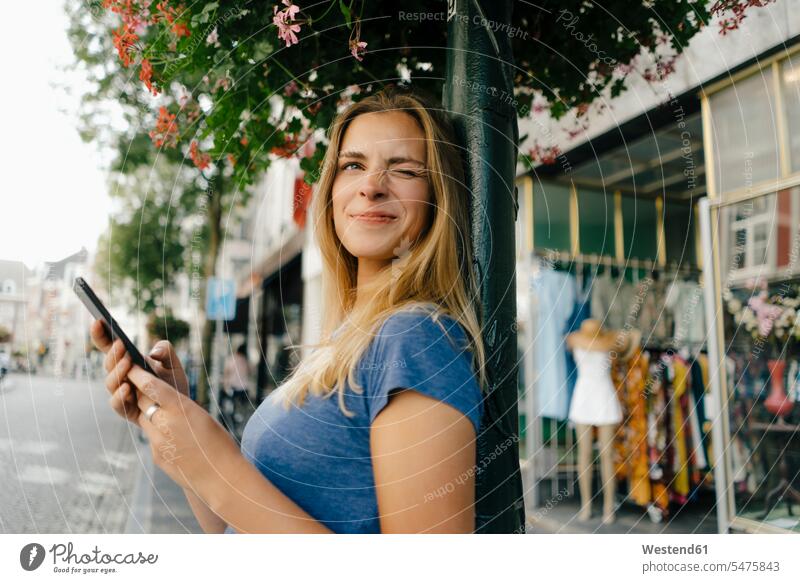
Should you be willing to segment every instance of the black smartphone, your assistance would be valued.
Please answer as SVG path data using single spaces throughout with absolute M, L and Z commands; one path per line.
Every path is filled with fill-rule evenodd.
M 73 289 L 79 298 L 93 316 L 97 319 L 103 322 L 107 332 L 113 341 L 119 338 L 124 344 L 129 355 L 134 363 L 153 375 L 157 375 L 144 357 L 110 314 L 106 307 L 102 303 L 88 284 L 82 277 L 76 277 L 73 284 Z

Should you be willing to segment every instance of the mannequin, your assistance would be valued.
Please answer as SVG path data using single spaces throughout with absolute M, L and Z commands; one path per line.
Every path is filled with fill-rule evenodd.
M 593 428 L 597 426 L 603 497 L 603 525 L 615 522 L 615 497 L 616 485 L 613 456 L 613 439 L 617 428 L 622 419 L 622 411 L 611 376 L 611 360 L 623 359 L 630 355 L 638 342 L 631 331 L 613 331 L 603 329 L 599 321 L 594 319 L 586 319 L 579 330 L 568 335 L 566 341 L 568 349 L 573 352 L 578 371 L 577 381 L 570 406 L 569 419 L 576 427 L 578 451 L 579 485 L 581 500 L 581 508 L 578 518 L 582 521 L 588 521 L 592 515 L 592 470 Z

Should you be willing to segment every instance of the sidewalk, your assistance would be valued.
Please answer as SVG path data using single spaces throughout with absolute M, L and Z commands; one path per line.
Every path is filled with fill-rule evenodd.
M 713 496 L 685 508 L 674 510 L 670 521 L 655 524 L 642 509 L 629 503 L 618 506 L 616 514 L 617 518 L 616 522 L 610 525 L 603 525 L 601 519 L 601 500 L 596 500 L 593 506 L 594 514 L 593 518 L 587 522 L 581 522 L 577 518 L 580 508 L 579 499 L 569 498 L 549 509 L 540 508 L 527 510 L 528 518 L 528 533 L 537 534 L 717 534 L 717 527 Z
M 140 468 L 134 491 L 132 509 L 125 528 L 125 534 L 198 534 L 203 532 L 195 518 L 182 489 L 169 478 L 164 472 L 154 465 L 148 444 L 137 440 L 138 453 L 143 462 Z

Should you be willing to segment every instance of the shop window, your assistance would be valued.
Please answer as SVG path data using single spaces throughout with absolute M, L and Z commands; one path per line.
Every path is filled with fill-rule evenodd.
M 758 276 L 768 278 L 774 274 L 776 267 L 776 247 L 774 239 L 771 234 L 775 233 L 775 208 L 776 196 L 772 194 L 726 207 L 721 211 L 721 220 L 726 239 L 722 246 L 721 252 L 727 256 L 725 264 L 729 266 L 729 280 L 735 282 Z
M 570 228 L 569 207 L 570 187 L 553 183 L 539 183 L 534 186 L 534 206 L 533 210 L 534 226 L 534 246 L 538 249 L 570 250 Z
M 736 83 L 710 97 L 716 190 L 721 194 L 752 187 L 768 180 L 775 180 L 779 175 L 779 139 L 775 117 L 775 104 L 771 69 L 765 69 L 759 73 Z
M 696 256 L 696 238 L 695 234 L 696 224 L 693 209 L 693 202 L 689 200 L 682 200 L 676 201 L 666 200 L 664 207 L 664 221 L 666 261 L 672 263 L 695 265 L 697 263 Z
M 731 432 L 725 450 L 731 472 L 731 484 L 727 485 L 733 504 L 733 512 L 738 518 L 800 533 L 797 504 L 800 499 L 797 478 L 800 473 L 800 330 L 796 326 L 796 315 L 800 305 L 800 293 L 796 265 L 797 218 L 799 189 L 795 188 L 764 195 L 754 199 L 724 206 L 719 209 L 719 226 L 720 276 L 723 282 L 723 349 L 725 353 L 725 397 Z
M 614 193 L 604 191 L 578 188 L 578 197 L 580 252 L 600 254 L 614 257 L 615 251 L 614 228 Z
M 657 248 L 658 218 L 655 204 L 655 200 L 636 197 L 628 197 L 622 196 L 622 202 L 624 253 L 626 258 L 657 259 Z

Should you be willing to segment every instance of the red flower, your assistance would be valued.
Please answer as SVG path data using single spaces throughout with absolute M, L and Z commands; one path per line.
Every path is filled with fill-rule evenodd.
M 131 56 L 135 48 L 135 44 L 140 38 L 133 32 L 131 27 L 127 25 L 123 25 L 112 33 L 114 45 L 124 66 L 127 67 L 133 62 Z
M 284 145 L 273 147 L 270 152 L 282 158 L 289 158 L 294 156 L 299 146 L 298 141 L 298 136 L 288 134 L 284 136 Z
M 141 65 L 141 69 L 139 79 L 144 82 L 148 89 L 153 95 L 157 95 L 159 91 L 152 83 L 152 68 L 151 64 L 148 59 L 143 59 Z
M 236 163 L 236 158 L 230 153 L 227 154 L 227 159 L 231 166 L 234 167 L 235 167 Z
M 177 142 L 178 128 L 175 120 L 176 116 L 169 113 L 166 107 L 162 106 L 159 110 L 159 116 L 157 120 L 155 129 L 149 132 L 149 136 L 154 143 L 156 147 L 175 147 Z
M 188 27 L 185 23 L 174 23 L 172 27 L 172 31 L 179 37 L 183 36 L 188 37 L 191 35 L 190 29 Z
M 168 5 L 168 2 L 165 0 L 160 2 L 156 5 L 157 13 L 153 18 L 154 22 L 163 19 L 169 24 L 172 31 L 178 37 L 184 36 L 189 37 L 191 33 L 189 27 L 183 22 L 178 22 L 179 14 L 185 13 L 185 8 L 181 3 L 177 9 Z
M 209 154 L 199 151 L 199 146 L 197 141 L 192 141 L 190 148 L 190 156 L 193 162 L 198 169 L 203 170 L 209 167 L 211 162 L 211 158 Z

